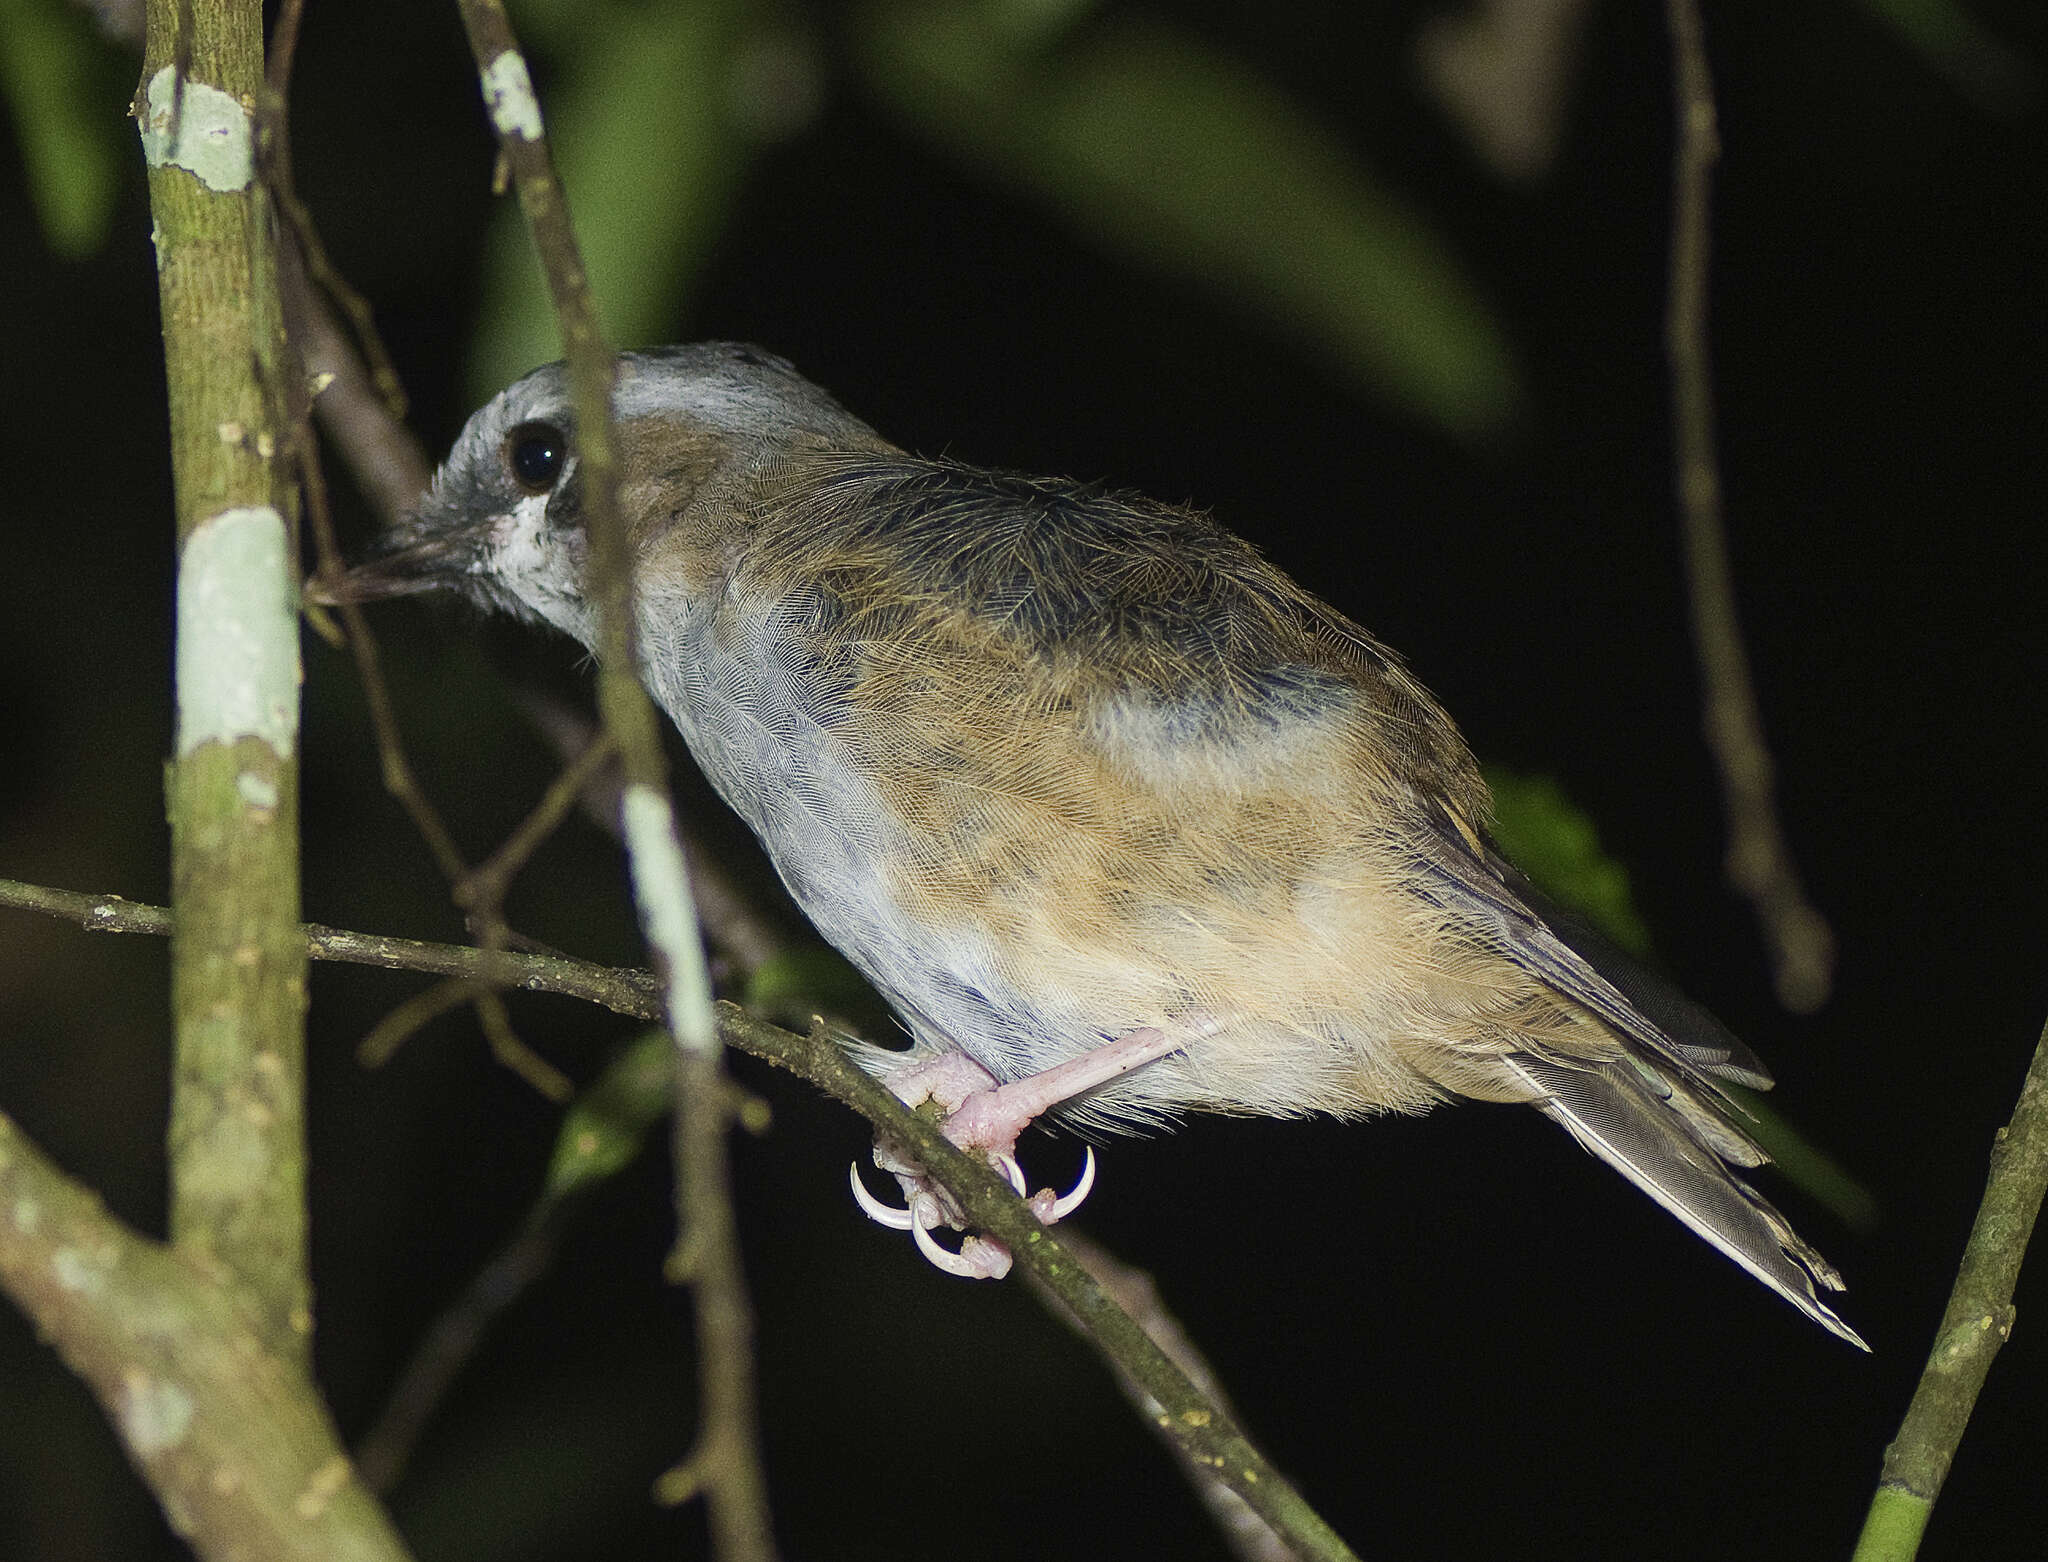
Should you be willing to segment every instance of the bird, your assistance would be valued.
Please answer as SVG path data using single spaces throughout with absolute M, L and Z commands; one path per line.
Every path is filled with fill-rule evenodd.
M 1541 895 L 1492 843 L 1490 792 L 1459 728 L 1398 656 L 1204 513 L 1103 486 L 916 456 L 891 443 L 779 356 L 741 342 L 706 342 L 619 354 L 614 397 L 620 504 L 630 540 L 639 678 L 673 721 L 704 775 L 758 838 L 798 906 L 892 1006 L 912 1046 L 856 1049 L 906 1100 L 937 1100 L 954 1142 L 982 1151 L 1024 1191 L 1013 1142 L 1042 1113 L 1088 1135 L 1162 1128 L 1192 1113 L 1360 1119 L 1469 1099 L 1531 1106 L 1802 1314 L 1867 1350 L 1820 1294 L 1844 1289 L 1840 1275 L 1745 1178 L 1766 1159 L 1730 1086 L 1770 1087 L 1763 1063 L 1710 1015 Z M 451 590 L 481 609 L 551 626 L 596 652 L 576 420 L 564 364 L 524 376 L 471 416 L 422 501 L 346 572 L 311 588 L 328 602 Z M 862 1203 L 956 1273 L 1000 1274 L 1008 1254 L 973 1235 L 951 1254 L 927 1233 L 967 1222 L 916 1166 L 882 1145 L 876 1158 L 904 1182 L 908 1208 Z M 1032 1204 L 1048 1222 L 1072 1207 L 1046 1190 Z

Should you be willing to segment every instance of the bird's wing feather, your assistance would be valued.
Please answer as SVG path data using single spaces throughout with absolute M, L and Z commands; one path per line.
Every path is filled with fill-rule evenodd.
M 1843 1289 L 1838 1273 L 1795 1233 L 1783 1216 L 1729 1168 L 1765 1160 L 1731 1117 L 1737 1110 L 1716 1077 L 1767 1088 L 1770 1080 L 1753 1054 L 1702 1009 L 1676 994 L 1587 926 L 1549 903 L 1497 854 L 1448 820 L 1423 834 L 1429 892 L 1490 931 L 1500 953 L 1597 1016 L 1631 1045 L 1613 1062 L 1573 1065 L 1529 1052 L 1509 1053 L 1500 1061 L 1537 1093 L 1537 1107 L 1713 1246 L 1832 1332 L 1862 1348 L 1869 1348 L 1819 1297 L 1818 1288 Z
M 1427 887 L 1447 904 L 1491 930 L 1497 951 L 1561 993 L 1583 1005 L 1630 1040 L 1677 1068 L 1686 1078 L 1732 1107 L 1720 1079 L 1768 1090 L 1772 1082 L 1760 1059 L 1711 1015 L 1644 968 L 1582 920 L 1551 903 L 1497 853 L 1483 845 L 1476 853 L 1449 822 L 1423 829 L 1421 840 Z

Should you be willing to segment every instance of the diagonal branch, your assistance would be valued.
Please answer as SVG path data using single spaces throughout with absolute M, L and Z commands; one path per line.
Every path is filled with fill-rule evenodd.
M 821 1031 L 807 1036 L 781 1029 L 728 1003 L 719 1003 L 715 1016 L 720 1042 L 789 1071 L 847 1105 L 893 1139 L 910 1147 L 929 1173 L 948 1189 L 981 1229 L 1005 1243 L 1034 1280 L 1059 1299 L 1064 1313 L 1092 1340 L 1130 1386 L 1158 1407 L 1154 1423 L 1187 1461 L 1208 1470 L 1266 1522 L 1302 1562 L 1347 1562 L 1354 1554 L 1236 1426 L 1232 1417 L 1164 1351 L 990 1168 L 958 1151 L 929 1119 L 910 1110 Z M 580 997 L 639 1019 L 661 1017 L 657 985 L 649 972 L 615 970 L 571 959 L 423 943 L 308 926 L 304 931 L 313 956 L 425 971 Z M 164 932 L 166 913 L 133 902 L 0 880 L 0 905 L 42 912 L 103 930 Z
M 589 550 L 585 588 L 598 622 L 599 707 L 625 773 L 623 818 L 642 930 L 665 984 L 667 1026 L 677 1046 L 674 1139 L 678 1241 L 667 1270 L 672 1279 L 692 1286 L 700 1368 L 700 1425 L 687 1471 L 704 1492 L 716 1553 L 730 1562 L 771 1562 L 775 1551 L 758 1436 L 751 1311 L 738 1249 L 726 1156 L 730 1105 L 703 946 L 695 920 L 656 716 L 636 673 L 632 557 L 618 498 L 618 469 L 611 401 L 617 366 L 598 324 L 583 264 L 525 60 L 501 0 L 458 0 L 500 146 L 546 275 L 565 349 L 574 404 Z
M 157 1495 L 171 1523 L 204 1558 L 269 1558 L 277 1562 L 406 1562 L 406 1551 L 379 1505 L 355 1476 L 297 1351 L 274 1349 L 258 1297 L 224 1281 L 218 1265 L 187 1249 L 151 1242 L 115 1220 L 91 1193 L 57 1169 L 4 1113 L 0 1118 L 0 1275 L 3 1289 L 97 1397 L 135 1466 Z
M 2013 1298 L 2021 1265 L 2048 1185 L 2048 1025 L 2044 1027 L 2010 1121 L 1995 1137 L 1986 1189 L 1933 1348 L 1896 1440 L 1886 1450 L 1880 1479 L 1853 1562 L 1911 1562 L 1988 1373 L 2015 1323 Z

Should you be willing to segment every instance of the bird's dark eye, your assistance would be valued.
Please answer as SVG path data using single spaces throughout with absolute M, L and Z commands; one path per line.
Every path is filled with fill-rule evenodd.
M 513 429 L 505 439 L 505 455 L 510 471 L 521 487 L 533 494 L 546 493 L 552 488 L 561 471 L 568 454 L 569 438 L 559 429 L 547 423 L 525 423 Z

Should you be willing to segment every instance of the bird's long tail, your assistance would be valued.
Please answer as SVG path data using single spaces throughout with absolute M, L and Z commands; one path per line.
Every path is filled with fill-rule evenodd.
M 1796 1234 L 1785 1217 L 1730 1169 L 1730 1165 L 1757 1165 L 1765 1158 L 1716 1108 L 1683 1084 L 1658 1074 L 1636 1058 L 1592 1067 L 1574 1067 L 1522 1054 L 1503 1060 L 1539 1094 L 1534 1105 L 1709 1243 L 1831 1332 L 1864 1350 L 1870 1347 L 1820 1298 L 1819 1289 L 1842 1290 L 1842 1279 L 1818 1252 Z

